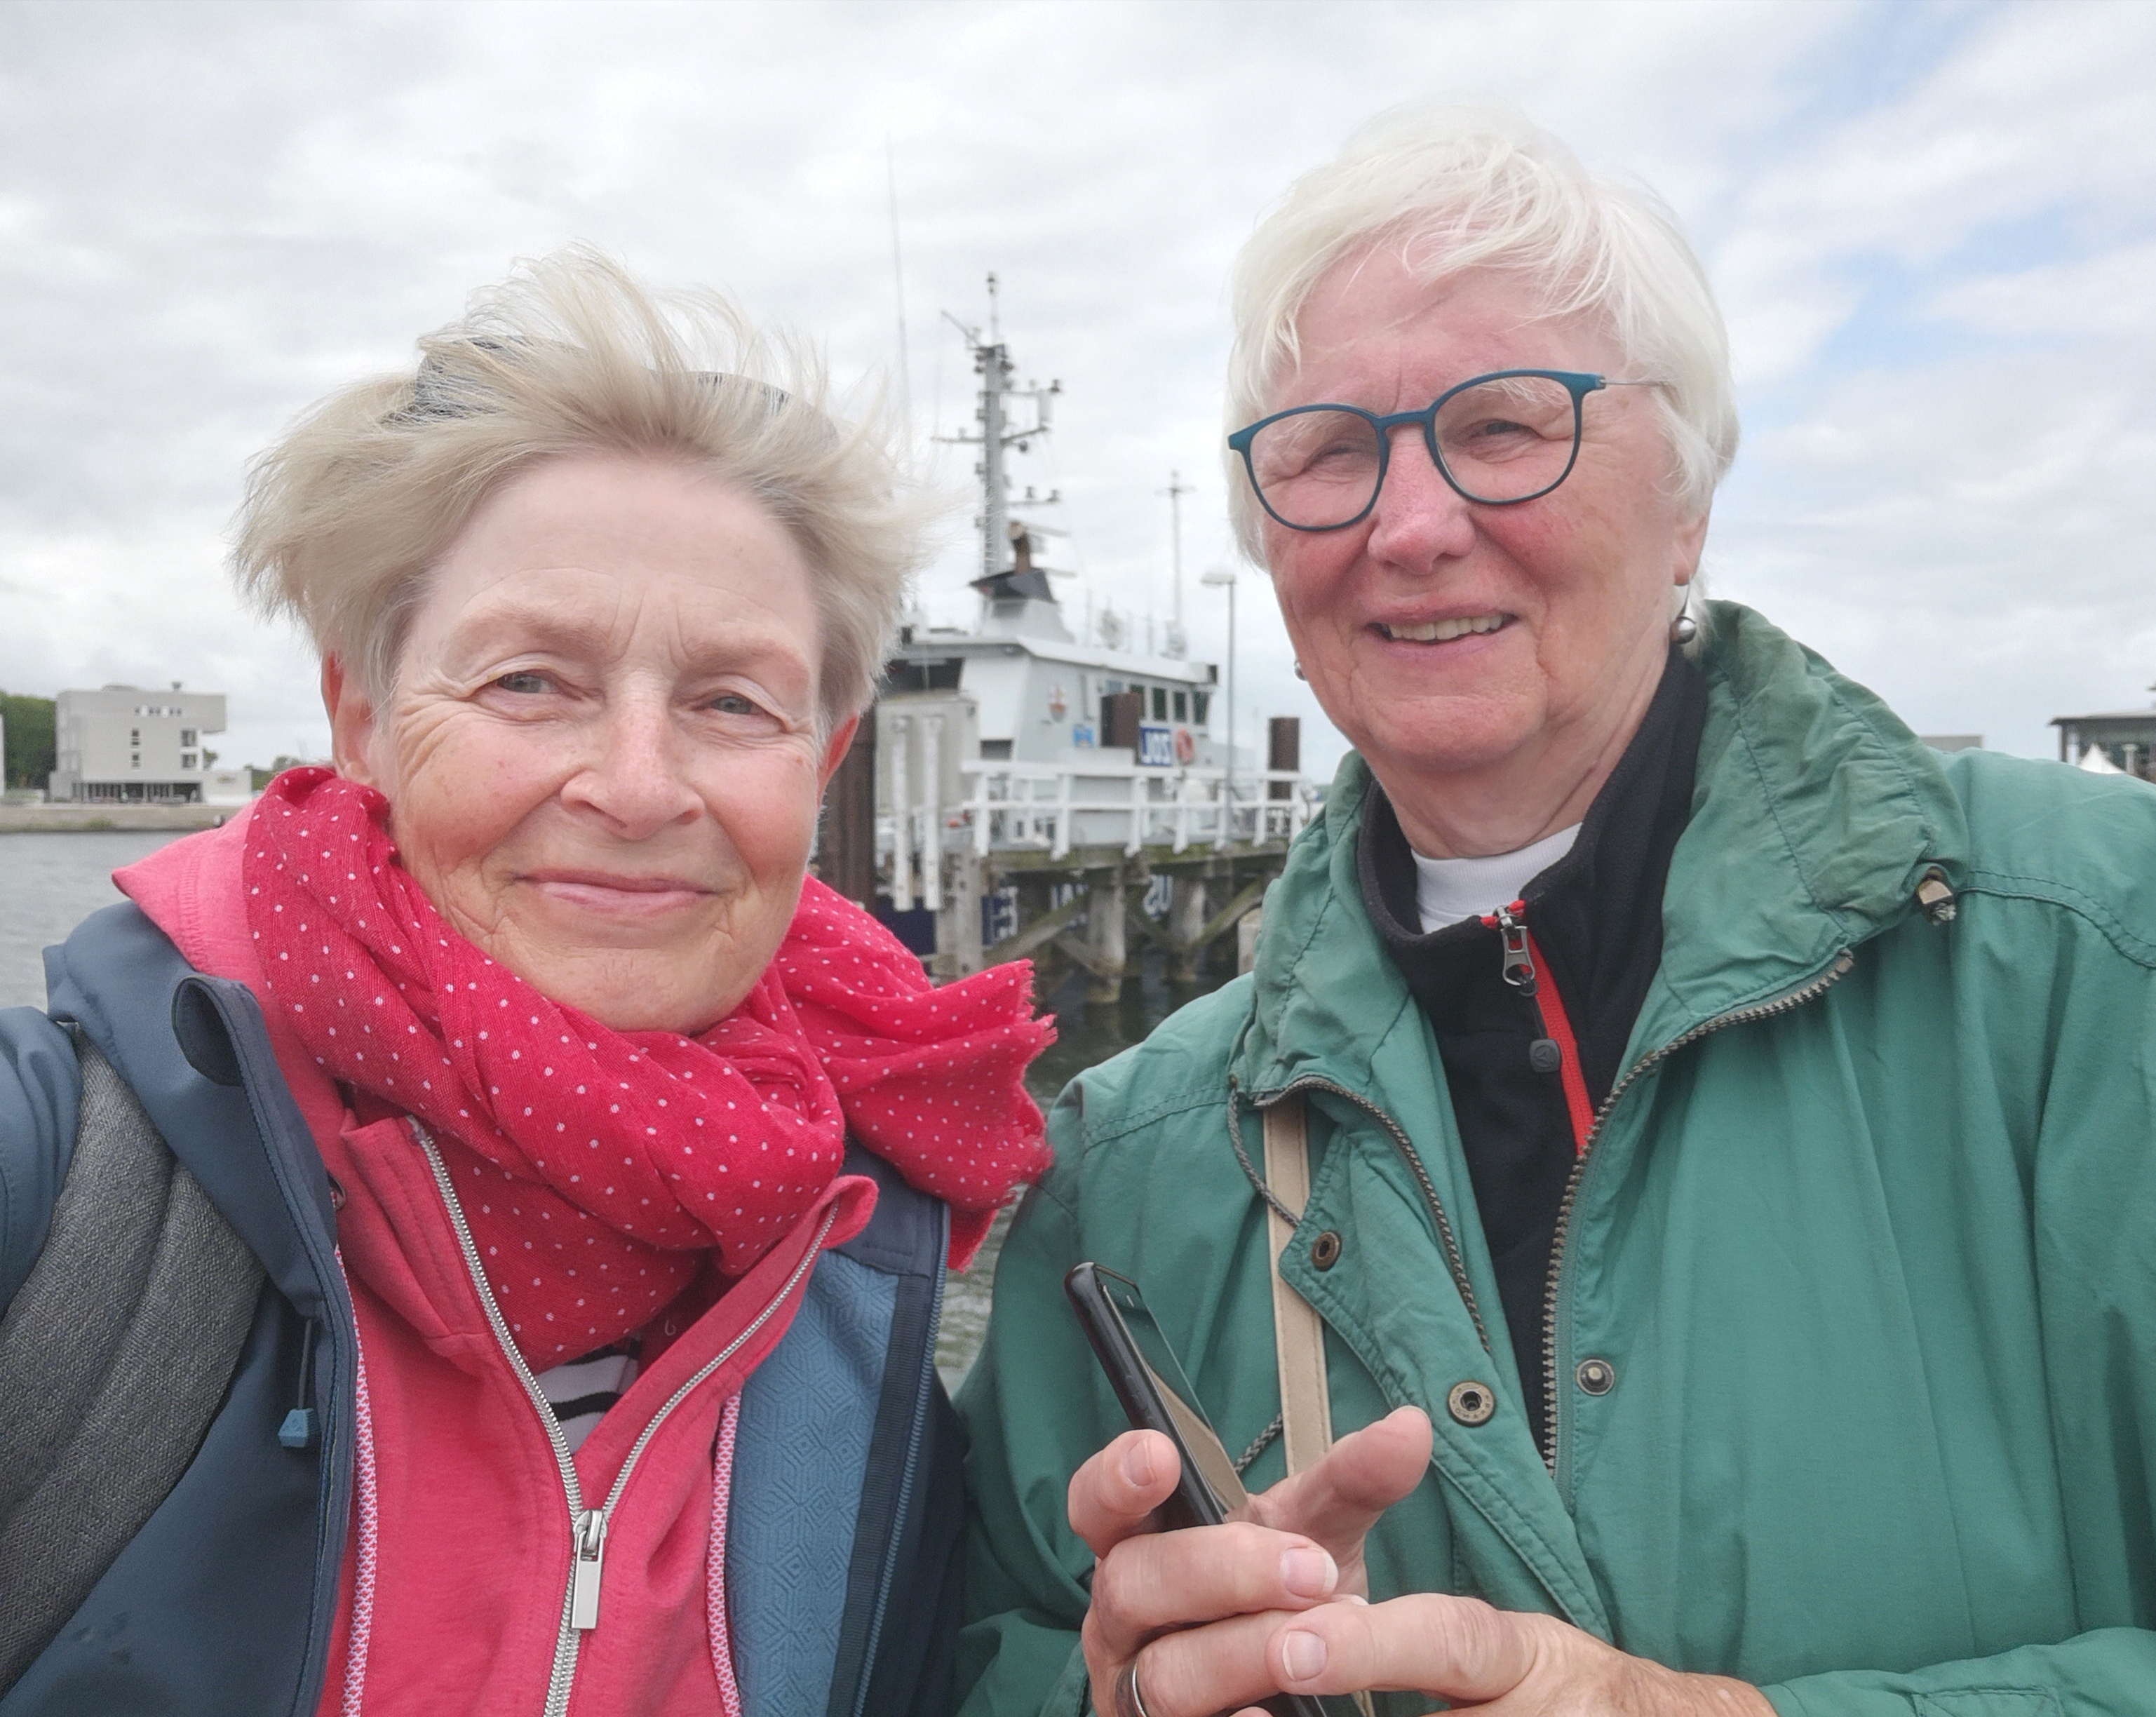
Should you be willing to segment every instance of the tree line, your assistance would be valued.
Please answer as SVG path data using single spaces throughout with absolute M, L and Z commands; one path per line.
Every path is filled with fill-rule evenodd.
M 44 787 L 57 763 L 54 699 L 28 696 L 10 695 L 0 691 L 0 720 L 5 726 L 4 779 L 6 787 Z

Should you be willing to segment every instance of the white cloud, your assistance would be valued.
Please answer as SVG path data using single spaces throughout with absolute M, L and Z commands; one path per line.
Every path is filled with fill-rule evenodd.
M 898 170 L 916 415 L 950 429 L 968 413 L 969 370 L 937 311 L 982 316 L 981 275 L 1002 274 L 1005 326 L 1027 370 L 1065 382 L 1058 433 L 1024 476 L 1065 489 L 1071 548 L 1101 597 L 1166 616 L 1168 470 L 1200 486 L 1185 515 L 1192 632 L 1217 647 L 1219 600 L 1194 573 L 1229 553 L 1217 452 L 1227 265 L 1259 210 L 1378 108 L 1432 95 L 1516 100 L 1601 165 L 1632 168 L 1663 189 L 1694 229 L 1729 309 L 1752 434 L 1712 547 L 1725 590 L 1753 595 L 1922 719 L 2040 749 L 2056 708 L 2127 701 L 2156 671 L 2127 545 L 2146 540 L 2152 457 L 2119 401 L 2152 368 L 2143 273 L 2156 133 L 2145 112 L 2156 35 L 2138 6 L 1688 5 L 968 4 L 11 6 L 0 24 L 0 685 L 29 690 L 110 677 L 222 682 L 268 758 L 307 722 L 313 671 L 291 638 L 256 629 L 223 590 L 216 550 L 247 458 L 311 399 L 361 372 L 408 362 L 411 342 L 516 257 L 588 235 L 658 281 L 715 280 L 824 338 L 844 375 L 888 359 L 894 345 L 885 147 Z M 1310 710 L 1255 583 L 1245 605 L 1245 707 Z M 935 574 L 937 606 L 963 611 L 962 544 Z M 2034 349 L 2060 367 L 2030 399 Z M 2101 450 L 2075 454 L 2075 429 L 2104 426 Z
M 2138 349 L 2156 324 L 2156 242 L 2145 242 L 2014 272 L 1977 275 L 1943 284 L 1932 296 L 1928 310 L 1933 316 L 2006 342 L 2050 342 L 2069 331 L 2076 337 L 2123 337 Z

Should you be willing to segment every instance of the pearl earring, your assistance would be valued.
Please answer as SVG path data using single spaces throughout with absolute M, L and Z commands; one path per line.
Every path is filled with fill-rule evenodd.
M 1294 676 L 1299 681 L 1306 681 L 1306 676 L 1300 661 L 1297 660 L 1293 662 L 1292 666 Z
M 1687 613 L 1681 613 L 1673 621 L 1669 630 L 1671 641 L 1681 647 L 1690 645 L 1697 638 L 1699 630 L 1697 622 Z

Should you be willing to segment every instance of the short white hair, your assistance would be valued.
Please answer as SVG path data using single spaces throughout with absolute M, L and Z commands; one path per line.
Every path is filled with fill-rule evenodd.
M 889 653 L 907 583 L 925 558 L 943 501 L 912 477 L 906 430 L 886 398 L 865 398 L 850 424 L 838 417 L 825 364 L 812 346 L 780 328 L 761 326 L 717 290 L 650 291 L 603 251 L 573 244 L 472 295 L 465 318 L 420 340 L 415 365 L 351 384 L 316 405 L 251 464 L 232 561 L 241 589 L 261 610 L 297 619 L 322 652 L 346 661 L 378 702 L 388 693 L 408 625 L 439 557 L 483 498 L 534 463 L 588 452 L 616 452 L 683 461 L 738 487 L 792 535 L 811 568 L 821 631 L 819 714 L 825 733 L 867 706 Z
M 1507 109 L 1420 106 L 1388 113 L 1363 128 L 1336 158 L 1304 174 L 1261 220 L 1239 255 L 1231 286 L 1235 331 L 1228 383 L 1228 427 L 1232 431 L 1266 414 L 1276 385 L 1300 359 L 1296 321 L 1313 289 L 1339 262 L 1380 245 L 1394 252 L 1417 276 L 1432 284 L 1476 269 L 1518 275 L 1547 316 L 1595 316 L 1607 326 L 1630 373 L 1665 383 L 1653 390 L 1670 443 L 1676 497 L 1702 512 L 1734 456 L 1739 435 L 1725 326 L 1703 271 L 1669 207 L 1650 189 L 1589 172 L 1562 141 Z M 1239 544 L 1255 563 L 1264 564 L 1259 509 L 1237 455 L 1229 455 L 1229 494 Z

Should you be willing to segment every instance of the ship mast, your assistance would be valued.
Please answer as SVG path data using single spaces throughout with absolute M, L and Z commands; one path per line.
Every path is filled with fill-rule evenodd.
M 980 430 L 937 438 L 946 442 L 980 446 L 983 454 L 974 470 L 982 484 L 980 578 L 975 582 L 987 601 L 998 593 L 988 582 L 1030 570 L 1015 558 L 1005 454 L 1012 446 L 1027 451 L 1032 439 L 1050 433 L 1052 399 L 1061 392 L 1060 380 L 1045 388 L 1014 386 L 1016 371 L 1000 333 L 998 278 L 992 271 L 986 276 L 990 322 L 987 337 L 945 311 L 944 316 L 965 339 L 982 380 L 976 416 Z M 1054 601 L 1044 578 L 1007 594 Z M 1032 421 L 1013 425 L 1009 402 L 1025 400 L 1032 404 Z M 1042 497 L 1029 488 L 1024 500 L 1029 506 L 1052 504 L 1060 499 L 1057 491 Z
M 979 470 L 983 483 L 983 577 L 993 576 L 1006 570 L 1005 559 L 1010 551 L 1008 527 L 1008 492 L 1004 453 L 1007 445 L 1005 401 L 1015 372 L 1000 337 L 997 278 L 992 271 L 986 279 L 990 314 L 989 342 L 975 347 L 975 365 L 983 379 L 978 419 L 982 427 L 983 458 Z

